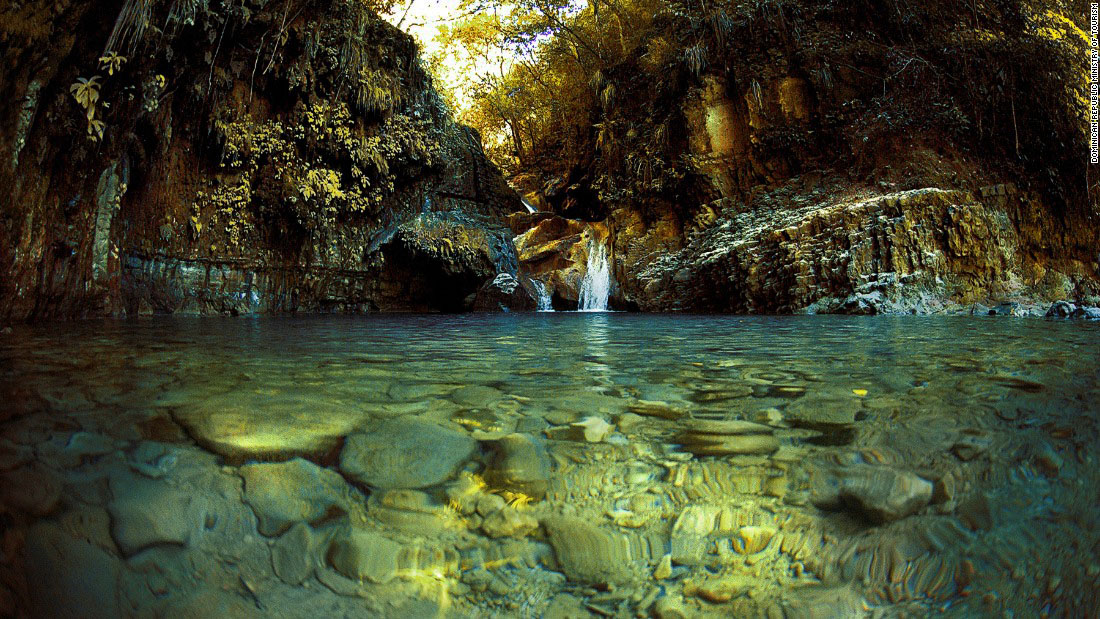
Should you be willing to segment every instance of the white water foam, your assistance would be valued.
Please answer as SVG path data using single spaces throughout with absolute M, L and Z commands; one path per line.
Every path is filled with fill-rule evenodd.
M 537 305 L 537 311 L 544 312 L 553 312 L 551 296 L 548 288 L 544 282 L 536 279 L 531 279 L 532 283 L 538 292 Z
M 611 283 L 610 263 L 608 259 L 607 248 L 593 238 L 589 243 L 589 251 L 587 263 L 587 271 L 582 281 L 579 294 L 578 311 L 601 312 L 608 311 L 608 301 L 610 293 Z

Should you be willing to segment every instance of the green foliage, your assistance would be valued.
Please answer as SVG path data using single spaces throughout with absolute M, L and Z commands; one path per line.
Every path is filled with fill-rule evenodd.
M 415 177 L 442 164 L 443 150 L 429 123 L 404 114 L 394 114 L 373 130 L 361 125 L 346 104 L 325 102 L 301 106 L 285 121 L 268 120 L 259 122 L 247 114 L 218 120 L 214 124 L 223 147 L 221 164 L 227 174 L 214 190 L 198 194 L 199 211 L 210 210 L 225 227 L 229 245 L 238 245 L 248 228 L 245 222 L 255 217 L 284 222 L 298 229 L 325 232 L 347 216 L 373 217 L 379 215 L 384 199 L 395 192 L 403 179 Z
M 97 141 L 102 138 L 105 127 L 105 123 L 101 120 L 95 118 L 98 102 L 100 98 L 101 76 L 97 75 L 90 78 L 80 78 L 70 86 L 70 92 L 79 105 L 84 109 L 87 125 L 87 136 L 90 140 Z
M 89 118 L 93 117 L 95 106 L 99 99 L 99 91 L 102 85 L 100 76 L 97 75 L 90 78 L 78 78 L 77 82 L 70 86 L 70 92 L 76 100 L 86 111 Z
M 99 58 L 100 68 L 107 71 L 109 76 L 113 76 L 115 72 L 119 70 L 123 64 L 127 61 L 126 57 L 120 55 L 115 52 L 109 52 Z
M 685 98 L 713 76 L 728 87 L 727 97 L 757 117 L 749 135 L 756 171 L 769 161 L 771 173 L 753 172 L 758 180 L 800 167 L 845 167 L 863 174 L 904 152 L 889 154 L 904 135 L 939 149 L 1000 161 L 1000 166 L 1041 182 L 1049 193 L 1073 205 L 1086 198 L 1082 161 L 1088 147 L 1085 6 L 1080 0 L 929 0 L 921 2 L 820 0 L 599 0 L 584 7 L 561 0 L 490 0 L 492 8 L 442 31 L 440 39 L 457 58 L 480 59 L 468 65 L 483 68 L 455 99 L 466 106 L 461 119 L 481 131 L 489 155 L 530 190 L 564 186 L 577 197 L 557 196 L 558 204 L 589 200 L 593 192 L 607 201 L 657 198 L 674 203 L 699 188 L 691 178 L 699 168 L 687 157 Z M 811 85 L 806 95 L 813 119 L 787 119 L 775 100 L 778 84 L 792 76 Z

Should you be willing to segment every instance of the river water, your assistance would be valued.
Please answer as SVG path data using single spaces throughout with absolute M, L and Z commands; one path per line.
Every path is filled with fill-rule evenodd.
M 1100 403 L 1100 324 L 1010 318 L 668 316 L 560 312 L 519 314 L 272 318 L 158 318 L 20 327 L 0 339 L 0 519 L 4 528 L 0 612 L 18 607 L 35 615 L 307 616 L 893 616 L 899 614 L 1096 616 L 1100 581 L 1097 452 Z

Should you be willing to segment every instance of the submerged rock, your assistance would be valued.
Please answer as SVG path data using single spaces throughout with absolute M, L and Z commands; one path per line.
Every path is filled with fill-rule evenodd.
M 674 406 L 666 402 L 662 401 L 643 400 L 639 399 L 632 402 L 628 405 L 628 411 L 639 415 L 662 418 L 672 420 L 680 419 L 688 414 L 687 410 L 683 408 Z
M 333 538 L 328 551 L 328 560 L 337 571 L 348 578 L 357 581 L 368 580 L 374 583 L 383 584 L 390 582 L 397 574 L 402 545 L 378 533 L 346 526 Z
M 733 540 L 733 547 L 735 551 L 741 554 L 754 554 L 764 550 L 775 535 L 777 531 L 774 527 L 752 526 L 744 526 L 739 529 Z
M 927 505 L 931 500 L 934 488 L 932 483 L 910 472 L 897 470 L 889 467 L 855 464 L 850 466 L 835 468 L 821 474 L 814 488 L 813 503 L 825 509 L 847 509 L 877 524 L 894 521 L 915 513 Z
M 23 445 L 18 445 L 0 437 L 0 472 L 6 472 L 17 468 L 33 460 L 35 455 L 33 448 Z
M 290 585 L 299 585 L 312 575 L 315 565 L 313 551 L 316 544 L 313 531 L 308 525 L 302 522 L 297 522 L 277 540 L 271 547 L 272 565 L 277 576 L 286 583 Z
M 715 507 L 703 505 L 688 505 L 679 515 L 672 527 L 669 543 L 671 561 L 681 565 L 700 565 L 708 550 L 714 543 L 709 537 L 714 531 L 715 525 L 719 510 Z
M 805 396 L 794 400 L 786 406 L 783 412 L 784 419 L 791 423 L 806 424 L 829 424 L 836 425 L 853 423 L 862 406 L 860 398 L 849 392 L 832 392 L 830 393 L 811 393 Z
M 397 531 L 424 536 L 438 535 L 445 529 L 458 529 L 463 527 L 462 522 L 455 518 L 453 513 L 434 501 L 429 495 L 421 491 L 405 489 L 379 491 L 371 495 L 368 505 L 370 513 L 373 517 L 386 526 L 387 530 Z
M 244 500 L 257 515 L 259 532 L 267 536 L 278 536 L 297 522 L 313 522 L 337 512 L 345 512 L 350 488 L 345 480 L 337 473 L 300 458 L 280 463 L 261 463 L 245 465 L 240 468 L 240 474 L 245 482 Z
M 695 592 L 697 596 L 711 603 L 720 604 L 726 603 L 750 590 L 753 584 L 752 580 L 745 576 L 726 575 L 728 576 L 718 576 L 709 578 L 699 585 Z
M 641 557 L 635 556 L 631 537 L 627 534 L 595 526 L 579 518 L 563 516 L 555 516 L 544 521 L 549 540 L 561 569 L 571 580 L 592 584 L 618 583 L 629 580 L 639 567 L 636 563 Z
M 129 556 L 149 547 L 160 545 L 186 546 L 192 534 L 199 526 L 197 510 L 192 508 L 194 498 L 188 490 L 136 476 L 129 475 L 112 478 L 110 486 L 114 499 L 106 506 L 111 517 L 111 534 L 123 554 Z
M 482 530 L 489 536 L 494 538 L 509 537 L 524 537 L 538 528 L 538 521 L 531 515 L 509 506 L 505 506 L 486 516 L 481 525 Z
M 582 421 L 571 423 L 572 426 L 582 428 L 585 441 L 596 443 L 601 442 L 613 431 L 614 427 L 601 418 L 593 416 L 585 417 Z
M 749 435 L 731 435 L 727 436 L 715 435 L 694 434 L 680 439 L 685 449 L 698 456 L 745 455 L 764 455 L 776 452 L 780 446 L 779 441 L 774 436 L 761 434 Z
M 525 494 L 539 501 L 545 496 L 548 486 L 551 469 L 550 460 L 543 442 L 536 437 L 515 433 L 496 440 L 493 449 L 493 458 L 484 475 L 486 480 L 492 487 Z
M 250 459 L 280 459 L 296 456 L 323 456 L 338 446 L 340 439 L 370 418 L 360 410 L 341 406 L 337 402 L 304 396 L 282 395 L 275 397 L 261 393 L 235 391 L 207 399 L 194 406 L 180 407 L 174 416 L 200 445 L 224 457 L 231 463 L 241 463 Z
M 349 436 L 340 455 L 340 469 L 353 479 L 366 485 L 378 488 L 424 488 L 441 483 L 453 475 L 461 464 L 472 456 L 477 447 L 476 441 L 462 433 L 417 419 L 396 418 L 381 422 L 369 431 Z
M 753 422 L 738 420 L 693 420 L 687 423 L 687 430 L 679 436 L 678 440 L 686 450 L 697 456 L 744 455 L 760 454 L 764 455 L 776 452 L 780 446 L 779 441 L 772 435 L 773 431 L 771 427 Z
M 499 389 L 486 385 L 473 384 L 462 387 L 451 393 L 450 397 L 453 402 L 462 406 L 473 407 L 487 407 L 503 399 L 504 395 Z
M 0 503 L 35 516 L 46 516 L 57 508 L 61 497 L 62 489 L 61 480 L 47 468 L 36 466 L 26 466 L 0 474 Z
M 119 617 L 126 614 L 119 606 L 119 587 L 123 564 L 118 559 L 87 540 L 75 538 L 51 522 L 41 522 L 27 532 L 24 555 L 26 578 L 32 585 L 29 589 L 32 616 L 47 617 L 63 617 L 78 616 L 90 619 Z

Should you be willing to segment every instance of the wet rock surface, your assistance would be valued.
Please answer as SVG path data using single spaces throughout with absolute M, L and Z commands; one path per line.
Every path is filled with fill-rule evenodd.
M 971 303 L 1015 297 L 1030 307 L 1025 312 L 1041 315 L 1049 300 L 1073 291 L 1073 282 L 1080 281 L 1094 295 L 1099 291 L 1078 233 L 1087 222 L 1067 222 L 1066 231 L 1056 233 L 1067 245 L 1060 254 L 1047 256 L 1048 249 L 1030 231 L 1055 227 L 1039 197 L 1005 184 L 1000 191 L 967 192 L 933 187 L 885 195 L 854 194 L 847 201 L 816 194 L 799 196 L 796 206 L 729 211 L 689 237 L 683 248 L 637 260 L 623 251 L 619 271 L 627 296 L 646 310 L 726 311 L 744 313 L 804 312 L 866 315 L 883 314 L 968 313 Z M 614 243 L 627 249 L 649 233 L 646 228 L 620 224 Z M 626 213 L 616 216 L 625 223 L 632 220 Z

